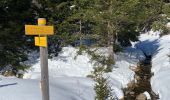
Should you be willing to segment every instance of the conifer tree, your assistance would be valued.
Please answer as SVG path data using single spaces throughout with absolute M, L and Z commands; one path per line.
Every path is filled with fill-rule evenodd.
M 53 24 L 55 28 L 55 35 L 51 36 L 48 37 L 49 47 L 48 46 L 49 51 L 49 55 L 54 56 L 52 55 L 57 56 L 58 52 L 61 50 L 61 46 L 65 46 L 70 43 L 71 43 L 70 34 L 71 30 L 67 27 L 71 27 L 66 20 L 71 14 L 71 10 L 70 8 L 72 0 L 40 0 L 34 0 L 35 4 L 34 2 L 35 7 L 34 8 L 34 12 L 36 13 L 37 17 L 42 17 L 46 18 L 48 23 L 46 24 Z
M 21 66 L 21 62 L 22 62 L 27 59 L 26 55 L 26 51 L 30 49 L 26 48 L 28 47 L 29 42 L 26 41 L 29 39 L 24 36 L 24 27 L 25 23 L 29 21 L 30 23 L 34 19 L 32 16 L 31 4 L 31 1 L 29 0 L 25 0 L 23 3 L 23 0 L 1 0 L 0 3 L 0 42 L 0 66 L 1 68 L 7 66 L 13 66 L 13 68 L 16 68 Z

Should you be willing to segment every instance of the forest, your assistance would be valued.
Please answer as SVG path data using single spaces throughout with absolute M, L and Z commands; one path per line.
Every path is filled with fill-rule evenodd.
M 34 1 L 28 0 L 0 0 L 0 7 L 0 42 L 1 46 L 0 55 L 1 58 L 0 63 L 1 67 L 4 67 L 8 65 L 12 65 L 14 67 L 20 66 L 20 62 L 21 62 L 27 59 L 26 53 L 30 51 L 31 49 L 35 49 L 34 44 L 32 37 L 26 37 L 24 31 L 24 24 L 37 24 L 36 19 L 40 17 L 41 18 L 47 18 L 49 24 L 55 25 L 55 36 L 50 37 L 49 45 L 50 53 L 58 53 L 53 50 L 59 50 L 59 47 L 70 45 L 77 46 L 83 46 L 83 40 L 90 40 L 95 41 L 92 46 L 107 47 L 112 46 L 113 52 L 119 50 L 119 46 L 123 47 L 126 46 L 131 46 L 130 41 L 136 41 L 138 40 L 137 36 L 142 32 L 144 32 L 152 28 L 156 30 L 162 30 L 165 35 L 168 30 L 165 26 L 168 20 L 169 11 L 169 0 L 32 0 Z M 76 41 L 80 41 L 78 45 Z M 52 49 L 56 47 L 58 49 Z

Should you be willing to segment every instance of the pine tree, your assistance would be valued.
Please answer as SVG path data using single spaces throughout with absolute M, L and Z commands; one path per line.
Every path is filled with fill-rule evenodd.
M 30 22 L 32 22 L 33 19 L 31 7 L 31 1 L 29 0 L 25 0 L 23 3 L 23 0 L 1 0 L 0 3 L 0 42 L 0 58 L 1 56 L 0 63 L 0 67 L 11 66 L 14 68 L 24 68 L 22 67 L 21 66 L 21 62 L 25 61 L 27 58 L 26 54 L 27 50 L 30 50 L 27 47 L 29 46 L 29 42 L 26 41 L 29 39 L 24 36 L 24 24 L 29 21 Z
M 114 98 L 112 92 L 111 86 L 109 85 L 108 78 L 105 78 L 103 77 L 104 75 L 103 76 L 104 72 L 103 67 L 96 67 L 93 73 L 94 75 L 94 79 L 96 83 L 95 84 L 94 89 L 96 93 L 96 95 L 95 100 L 114 100 Z
M 34 12 L 35 12 L 37 16 L 36 16 L 37 18 L 42 17 L 46 18 L 48 23 L 46 24 L 53 24 L 55 28 L 55 35 L 47 37 L 49 38 L 48 44 L 49 54 L 51 56 L 57 56 L 58 52 L 61 50 L 61 46 L 65 46 L 71 43 L 70 34 L 71 30 L 67 27 L 71 27 L 66 20 L 71 14 L 72 13 L 70 8 L 72 0 L 40 0 L 34 0 L 35 4 L 34 2 L 35 7 L 34 8 Z
M 66 21 L 68 25 L 69 23 L 69 27 L 67 27 L 67 28 L 72 31 L 69 31 L 70 35 L 74 37 L 73 40 L 73 42 L 78 40 L 81 48 L 83 43 L 82 43 L 84 39 L 89 39 L 93 38 L 92 29 L 94 27 L 92 27 L 94 23 L 93 22 L 91 16 L 91 12 L 93 11 L 92 7 L 94 3 L 94 1 L 92 0 L 93 1 L 87 0 L 74 0 L 72 3 L 71 9 L 72 13 L 65 21 Z

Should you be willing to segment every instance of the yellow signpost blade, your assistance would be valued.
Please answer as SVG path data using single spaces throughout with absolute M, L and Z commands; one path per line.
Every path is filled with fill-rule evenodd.
M 25 25 L 25 31 L 26 35 L 53 35 L 54 33 L 54 27 L 52 26 L 45 26 L 31 25 Z
M 40 37 L 40 42 L 39 46 L 46 47 L 47 47 L 47 37 Z
M 39 46 L 40 42 L 40 41 L 39 37 L 34 37 L 35 41 L 35 46 Z
M 47 37 L 35 37 L 35 46 L 38 46 L 47 47 Z

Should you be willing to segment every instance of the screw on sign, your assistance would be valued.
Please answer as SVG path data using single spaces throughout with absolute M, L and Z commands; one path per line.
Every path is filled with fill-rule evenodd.
M 25 34 L 28 35 L 33 35 L 37 36 L 35 38 L 35 46 L 39 46 L 40 48 L 40 59 L 41 65 L 40 63 L 41 67 L 41 85 L 42 97 L 43 100 L 50 100 L 49 97 L 49 83 L 48 68 L 48 55 L 47 46 L 48 48 L 47 41 L 47 35 L 53 35 L 54 33 L 54 27 L 52 26 L 46 26 L 46 19 L 44 18 L 39 18 L 38 21 L 38 25 L 25 25 Z

